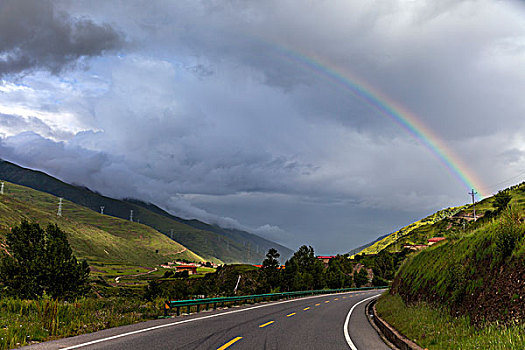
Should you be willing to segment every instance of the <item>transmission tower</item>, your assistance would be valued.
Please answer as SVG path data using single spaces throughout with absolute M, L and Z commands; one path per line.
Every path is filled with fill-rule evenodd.
M 470 194 L 472 197 L 473 209 L 473 213 L 474 221 L 476 221 L 476 217 L 475 202 L 475 195 L 478 193 L 474 191 L 474 189 L 472 189 L 472 191 L 467 194 Z
M 3 195 L 4 193 L 4 182 L 1 182 L 0 187 L 0 195 Z
M 62 204 L 63 199 L 61 196 L 59 199 L 57 214 L 58 217 L 62 217 L 62 206 L 63 202 Z
M 103 215 L 104 215 L 104 209 L 105 207 L 104 206 L 100 206 L 100 214 Z
M 133 210 L 130 210 L 130 219 L 129 219 L 132 223 L 133 221 Z

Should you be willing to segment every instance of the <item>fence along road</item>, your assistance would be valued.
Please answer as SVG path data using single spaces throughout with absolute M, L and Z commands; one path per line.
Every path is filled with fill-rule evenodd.
M 296 299 L 287 300 L 206 312 L 170 319 L 155 320 L 133 325 L 110 329 L 90 334 L 34 345 L 29 348 L 37 350 L 42 349 L 120 349 L 124 350 L 137 349 L 207 349 L 247 349 L 251 350 L 262 349 L 371 349 L 388 349 L 368 322 L 364 313 L 365 301 L 356 306 L 349 316 L 349 311 L 362 300 L 381 294 L 379 290 L 370 290 L 324 295 L 319 295 Z M 348 344 L 343 327 L 348 324 L 347 333 L 353 345 Z

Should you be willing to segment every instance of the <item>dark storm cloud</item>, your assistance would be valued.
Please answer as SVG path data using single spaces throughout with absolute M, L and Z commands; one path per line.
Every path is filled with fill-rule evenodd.
M 135 45 L 124 47 L 120 56 L 104 55 L 91 59 L 89 70 L 70 70 L 58 77 L 42 72 L 29 74 L 0 88 L 0 130 L 3 134 L 0 155 L 27 166 L 45 170 L 69 182 L 82 183 L 105 194 L 119 197 L 132 196 L 152 201 L 181 216 L 193 217 L 231 227 L 258 227 L 257 232 L 292 246 L 308 242 L 323 249 L 321 253 L 343 252 L 441 208 L 466 203 L 468 189 L 411 134 L 390 119 L 378 113 L 326 70 L 351 80 L 354 75 L 412 112 L 490 186 L 519 174 L 525 162 L 525 101 L 521 96 L 525 88 L 525 28 L 522 5 L 511 1 L 302 1 L 298 0 L 238 1 L 126 1 L 60 1 L 45 23 L 51 33 L 58 18 L 70 18 L 70 29 L 86 17 L 95 23 L 112 23 Z M 324 67 L 308 64 L 308 59 L 318 60 Z M 44 64 L 39 68 L 54 69 Z M 30 112 L 46 111 L 45 115 Z
M 68 67 L 76 64 L 81 59 L 101 55 L 106 51 L 120 48 L 123 43 L 123 37 L 107 23 L 98 24 L 87 18 L 75 18 L 64 12 L 58 11 L 52 2 L 47 0 L 5 0 L 0 3 L 0 77 L 9 74 L 14 74 L 34 69 L 45 69 L 53 73 L 57 73 Z

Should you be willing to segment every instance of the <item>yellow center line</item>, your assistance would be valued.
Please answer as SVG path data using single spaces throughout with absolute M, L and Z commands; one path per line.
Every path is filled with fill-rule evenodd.
M 344 296 L 343 299 L 348 297 L 346 296 Z
M 316 305 L 315 303 L 315 306 L 319 306 L 320 304 L 321 303 L 317 303 Z
M 333 300 L 337 300 L 336 301 L 340 299 L 336 298 Z
M 234 338 L 222 346 L 217 349 L 218 350 L 222 350 L 226 349 L 236 342 L 242 339 L 242 337 L 238 337 Z
M 331 301 L 326 300 L 328 301 L 325 301 L 325 303 L 329 303 Z
M 293 313 L 286 315 L 286 317 L 290 317 L 296 315 L 295 311 L 294 313 Z
M 276 321 L 271 320 L 273 321 L 270 321 L 266 323 L 259 325 L 259 328 L 263 328 L 275 322 Z
M 303 309 L 305 311 L 311 308 L 309 307 L 307 307 Z

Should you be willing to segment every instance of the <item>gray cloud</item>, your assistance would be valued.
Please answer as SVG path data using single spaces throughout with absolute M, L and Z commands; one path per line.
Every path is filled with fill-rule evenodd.
M 154 7 L 147 1 L 66 1 L 53 3 L 71 18 L 90 18 L 95 23 L 109 23 L 121 29 L 134 45 L 124 47 L 119 57 L 100 50 L 100 56 L 91 58 L 88 70 L 69 70 L 60 76 L 31 72 L 0 87 L 0 136 L 0 157 L 46 171 L 69 182 L 81 183 L 110 196 L 131 196 L 155 202 L 177 215 L 196 218 L 230 227 L 245 228 L 294 247 L 307 242 L 321 249 L 321 253 L 343 252 L 441 208 L 468 202 L 468 190 L 429 150 L 403 128 L 368 105 L 347 87 L 355 76 L 411 112 L 487 184 L 487 194 L 499 189 L 493 185 L 521 173 L 525 166 L 525 103 L 520 94 L 525 88 L 525 32 L 522 6 L 512 1 L 415 1 L 350 2 L 346 1 L 228 1 L 208 2 L 186 1 L 158 1 Z M 312 64 L 312 58 L 324 66 Z
M 44 69 L 56 74 L 67 67 L 77 64 L 82 59 L 101 55 L 106 51 L 120 48 L 123 44 L 123 37 L 107 23 L 98 24 L 87 18 L 75 18 L 65 13 L 57 10 L 53 2 L 46 0 L 6 0 L 0 3 L 0 77 L 9 74 L 15 74 L 34 69 Z

